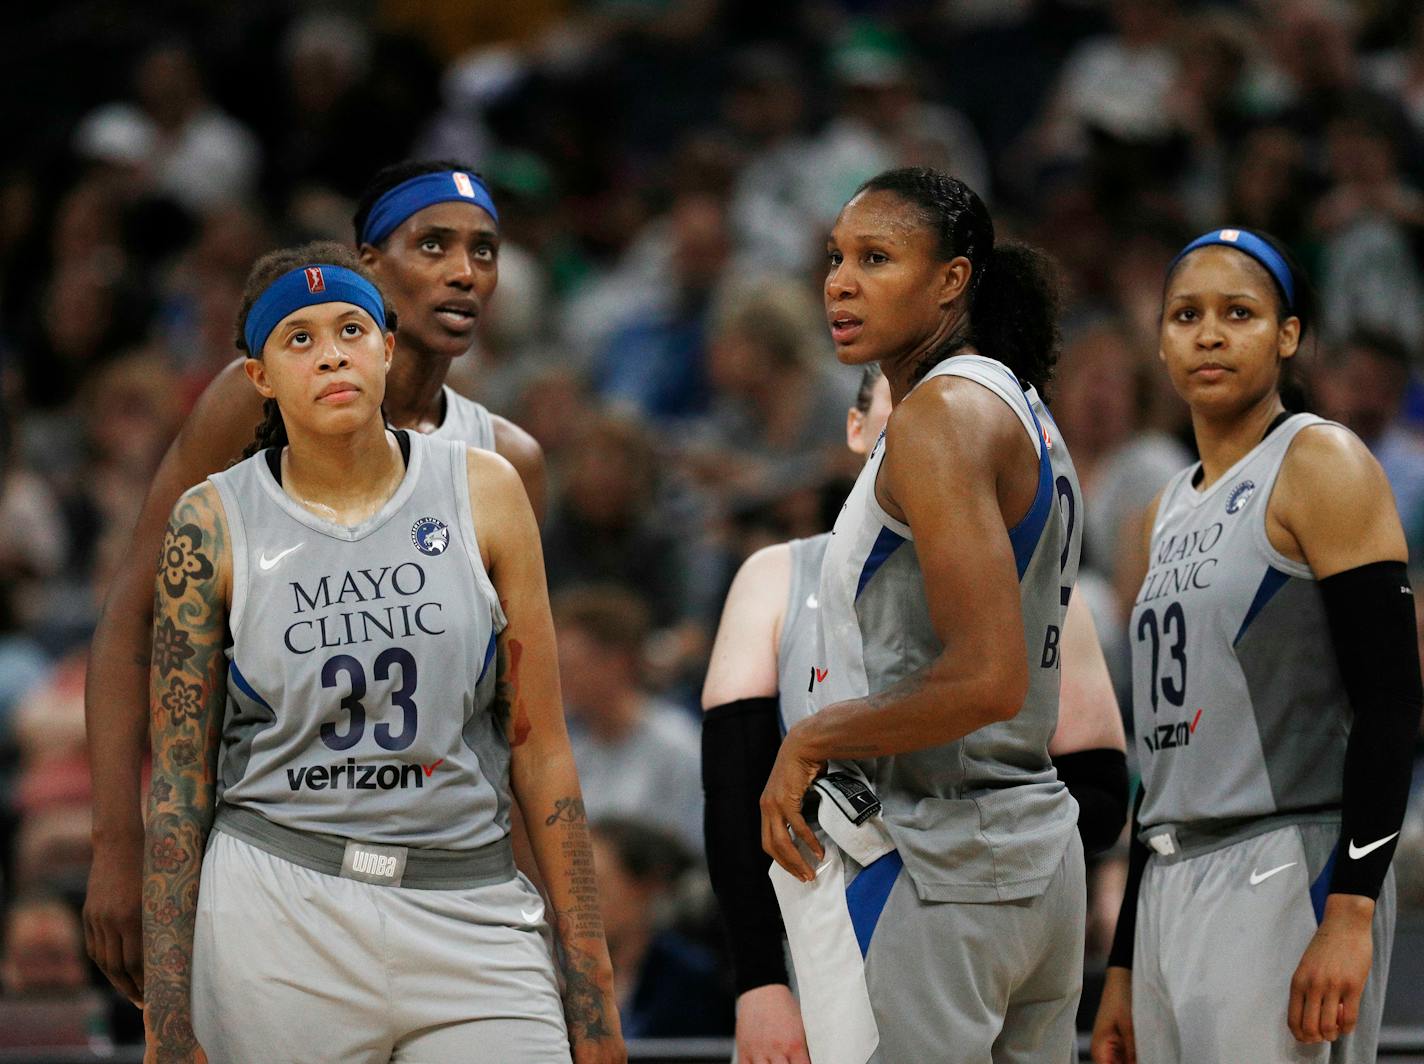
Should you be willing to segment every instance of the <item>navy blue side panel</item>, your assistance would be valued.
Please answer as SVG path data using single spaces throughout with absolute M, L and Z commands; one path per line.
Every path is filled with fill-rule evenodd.
M 489 667 L 489 666 L 495 655 L 497 642 L 497 635 L 492 632 L 487 646 L 481 671 L 477 679 L 477 684 L 482 680 Z
M 846 889 L 847 906 L 862 956 L 866 955 L 876 926 L 895 882 L 903 866 L 903 860 L 898 851 L 892 850 L 862 870 Z
M 1233 646 L 1237 645 L 1253 620 L 1290 578 L 1289 574 L 1283 572 L 1272 567 L 1268 567 L 1260 585 L 1233 641 Z
M 859 578 L 856 593 L 857 600 L 869 581 L 895 550 L 907 541 L 888 527 L 883 526 L 867 558 Z
M 1032 558 L 1050 514 L 1055 496 L 1051 463 L 1048 453 L 1047 444 L 1043 444 L 1040 456 L 1039 480 L 1035 496 L 1029 511 L 1020 522 L 1008 532 L 1014 552 L 1019 580 L 1022 579 Z
M 1338 842 L 1326 862 L 1320 874 L 1310 886 L 1310 895 L 1313 909 L 1318 925 L 1322 920 L 1335 862 L 1338 854 Z
M 229 662 L 229 673 L 238 689 L 250 699 L 265 708 L 270 712 L 275 713 L 270 704 L 253 689 L 241 672 L 235 660 Z

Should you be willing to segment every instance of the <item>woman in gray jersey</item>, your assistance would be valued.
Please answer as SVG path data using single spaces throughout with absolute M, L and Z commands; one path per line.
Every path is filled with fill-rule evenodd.
M 869 181 L 844 207 L 830 236 L 824 298 L 838 358 L 849 364 L 880 363 L 896 407 L 837 521 L 821 572 L 818 652 L 810 680 L 809 715 L 787 730 L 761 799 L 762 834 L 793 954 L 812 1059 L 834 1061 L 1068 1062 L 1074 1055 L 1073 1019 L 1080 990 L 1085 901 L 1083 857 L 1074 802 L 1054 772 L 1047 748 L 1057 723 L 1062 623 L 1076 572 L 1081 531 L 1072 462 L 1035 389 L 1051 377 L 1056 345 L 1056 292 L 1046 260 L 1028 247 L 995 244 L 993 223 L 979 198 L 960 181 L 929 169 L 889 171 Z M 813 784 L 821 795 L 818 824 L 835 841 L 824 844 L 802 816 L 802 801 Z M 842 771 L 833 782 L 817 779 L 831 761 Z
M 1403 533 L 1385 476 L 1363 444 L 1346 429 L 1306 413 L 1290 413 L 1281 396 L 1315 307 L 1308 281 L 1272 238 L 1246 230 L 1220 229 L 1193 240 L 1174 260 L 1165 282 L 1159 346 L 1172 383 L 1189 405 L 1201 461 L 1170 480 L 1148 512 L 1150 565 L 1131 616 L 1136 734 L 1143 779 L 1128 886 L 1093 1038 L 1093 1059 L 1101 1064 L 1326 1061 L 1364 1064 L 1374 1060 L 1394 921 L 1394 884 L 1389 865 L 1403 818 L 1421 702 L 1418 652 Z
M 767 863 L 755 822 L 755 804 L 782 734 L 806 713 L 806 689 L 815 673 L 820 570 L 830 533 L 760 549 L 742 565 L 727 596 L 704 684 L 704 787 L 707 795 L 708 861 L 731 943 L 737 991 L 736 1039 L 739 1064 L 807 1064 L 806 1037 L 783 957 L 783 934 L 770 884 L 761 873 Z M 1062 710 L 1049 750 L 1059 774 L 1079 804 L 1079 830 L 1088 853 L 1110 846 L 1119 838 L 1127 813 L 1123 728 L 1119 709 L 1089 609 L 1079 595 L 1071 601 L 1064 624 Z M 846 415 L 846 441 L 852 453 L 867 457 L 892 412 L 889 384 L 875 363 L 865 368 L 855 402 Z M 749 748 L 744 739 L 751 733 L 765 737 L 757 747 Z M 753 733 L 746 723 L 758 715 L 765 719 Z M 742 740 L 731 749 L 724 746 L 729 732 Z
M 140 781 L 147 748 L 147 686 L 153 601 L 152 572 L 172 506 L 183 491 L 237 460 L 263 416 L 263 402 L 248 382 L 239 357 L 205 388 L 154 477 L 127 550 L 117 567 L 91 647 L 85 697 L 94 790 L 93 857 L 84 909 L 86 947 L 117 989 L 136 1003 L 142 1002 L 142 956 L 139 938 L 142 832 Z M 537 515 L 543 510 L 543 454 L 529 434 L 444 385 L 450 363 L 470 349 L 480 313 L 494 293 L 498 281 L 499 221 L 492 199 L 474 172 L 451 161 L 417 161 L 388 166 L 374 175 L 362 195 L 353 219 L 355 246 L 401 318 L 386 392 L 386 416 L 392 425 L 498 452 L 518 469 Z
M 157 580 L 151 696 L 154 763 L 144 880 L 145 1014 L 151 1058 L 166 1060 L 277 1061 L 624 1060 L 581 796 L 562 716 L 537 525 L 517 473 L 498 455 L 385 427 L 381 407 L 394 344 L 394 316 L 350 252 L 327 243 L 268 255 L 253 270 L 239 323 L 247 377 L 276 408 L 269 446 L 183 495 L 170 518 Z M 508 833 L 512 803 L 526 810 L 530 841 L 554 911 L 546 924 L 541 897 L 514 868 Z M 551 926 L 561 979 L 546 942 Z

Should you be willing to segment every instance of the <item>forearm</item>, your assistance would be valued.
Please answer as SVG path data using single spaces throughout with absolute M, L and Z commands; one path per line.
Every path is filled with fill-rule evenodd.
M 141 775 L 148 744 L 148 693 L 152 615 L 151 579 L 146 578 L 137 603 L 130 588 L 116 583 L 93 639 L 86 676 L 85 709 L 89 756 L 93 787 L 93 833 L 96 845 L 131 843 L 136 851 L 144 832 L 141 810 Z
M 554 934 L 557 960 L 564 983 L 564 1008 L 572 1042 L 613 1037 L 618 1030 L 617 1013 L 612 1004 L 613 975 L 604 933 L 587 819 L 572 754 L 564 741 L 562 748 L 541 754 L 527 749 L 517 752 L 512 771 L 513 789 L 527 826 L 530 842 L 551 906 L 550 923 Z
M 175 784 L 164 777 L 154 779 L 154 794 L 146 836 L 143 901 L 143 928 L 146 1018 L 150 1045 L 160 1059 L 188 1060 L 197 1048 L 191 1017 L 191 979 L 195 920 L 203 854 L 212 820 L 211 799 L 203 805 L 187 805 L 178 801 L 159 801 L 157 795 L 175 792 Z
M 1026 683 L 973 666 L 963 666 L 941 659 L 917 670 L 880 693 L 831 705 L 797 724 L 788 735 L 788 742 L 794 738 L 809 757 L 819 761 L 872 758 L 914 751 L 950 743 L 985 726 L 1010 718 L 1022 705 Z

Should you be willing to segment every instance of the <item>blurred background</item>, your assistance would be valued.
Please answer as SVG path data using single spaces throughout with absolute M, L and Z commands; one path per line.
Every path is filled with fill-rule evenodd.
M 1163 268 L 1186 238 L 1219 224 L 1265 228 L 1291 246 L 1323 294 L 1324 320 L 1302 357 L 1314 409 L 1355 429 L 1385 465 L 1417 564 L 1424 549 L 1424 7 L 1410 0 L 779 0 L 383 0 L 215 5 L 156 0 L 5 5 L 0 21 L 0 703 L 0 1046 L 47 1039 L 100 1048 L 140 1037 L 137 1011 L 118 1003 L 84 956 L 79 916 L 88 864 L 90 792 L 81 701 L 87 647 L 108 580 L 159 458 L 199 391 L 229 359 L 240 290 L 251 261 L 269 248 L 320 237 L 349 241 L 353 198 L 377 167 L 412 156 L 462 159 L 492 186 L 503 223 L 499 289 L 451 383 L 533 433 L 548 459 L 552 501 L 544 532 L 568 714 L 591 814 L 627 1034 L 636 1038 L 728 1036 L 732 1024 L 730 978 L 701 859 L 697 696 L 722 598 L 739 562 L 760 545 L 827 530 L 856 468 L 842 432 L 858 376 L 836 365 L 819 307 L 825 232 L 859 181 L 891 165 L 928 164 L 960 175 L 988 201 L 1002 235 L 1039 243 L 1059 260 L 1067 296 L 1063 354 L 1050 405 L 1077 462 L 1089 508 L 1082 579 L 1128 712 L 1125 617 L 1136 591 L 1138 514 L 1169 475 L 1193 458 L 1185 411 L 1158 368 L 1155 339 Z M 1386 1023 L 1424 1024 L 1424 803 L 1415 803 L 1397 859 L 1402 915 Z M 1115 852 L 1092 866 L 1086 1019 L 1121 897 L 1125 860 Z

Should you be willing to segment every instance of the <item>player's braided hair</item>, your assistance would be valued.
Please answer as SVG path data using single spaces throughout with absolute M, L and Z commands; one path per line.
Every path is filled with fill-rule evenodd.
M 254 303 L 273 281 L 292 270 L 313 264 L 331 264 L 349 269 L 363 276 L 375 286 L 376 281 L 349 247 L 332 241 L 315 241 L 297 247 L 277 250 L 259 258 L 250 271 L 243 292 L 236 324 L 235 346 L 250 357 L 262 359 L 262 352 L 248 352 L 244 329 L 247 317 Z M 263 417 L 256 429 L 254 439 L 244 450 L 241 457 L 245 459 L 266 448 L 286 445 L 287 434 L 277 401 L 268 398 L 263 404 Z M 384 308 L 387 330 L 393 332 L 398 328 L 394 309 L 386 302 Z
M 462 171 L 480 176 L 474 168 L 453 159 L 404 161 L 384 167 L 376 172 L 361 191 L 353 217 L 354 241 L 359 248 L 366 222 L 377 201 L 387 192 L 406 181 L 425 174 L 452 171 Z
M 1060 300 L 1053 262 L 1041 251 L 1020 243 L 995 244 L 994 223 L 980 197 L 961 180 L 931 168 L 913 167 L 886 171 L 865 182 L 857 191 L 889 191 L 918 209 L 923 222 L 937 233 L 937 253 L 944 262 L 963 255 L 973 267 L 964 298 L 967 311 L 959 329 L 916 368 L 920 377 L 940 362 L 968 346 L 1005 364 L 1021 379 L 1042 391 L 1052 378 L 1058 351 L 1059 336 L 1057 324 Z

